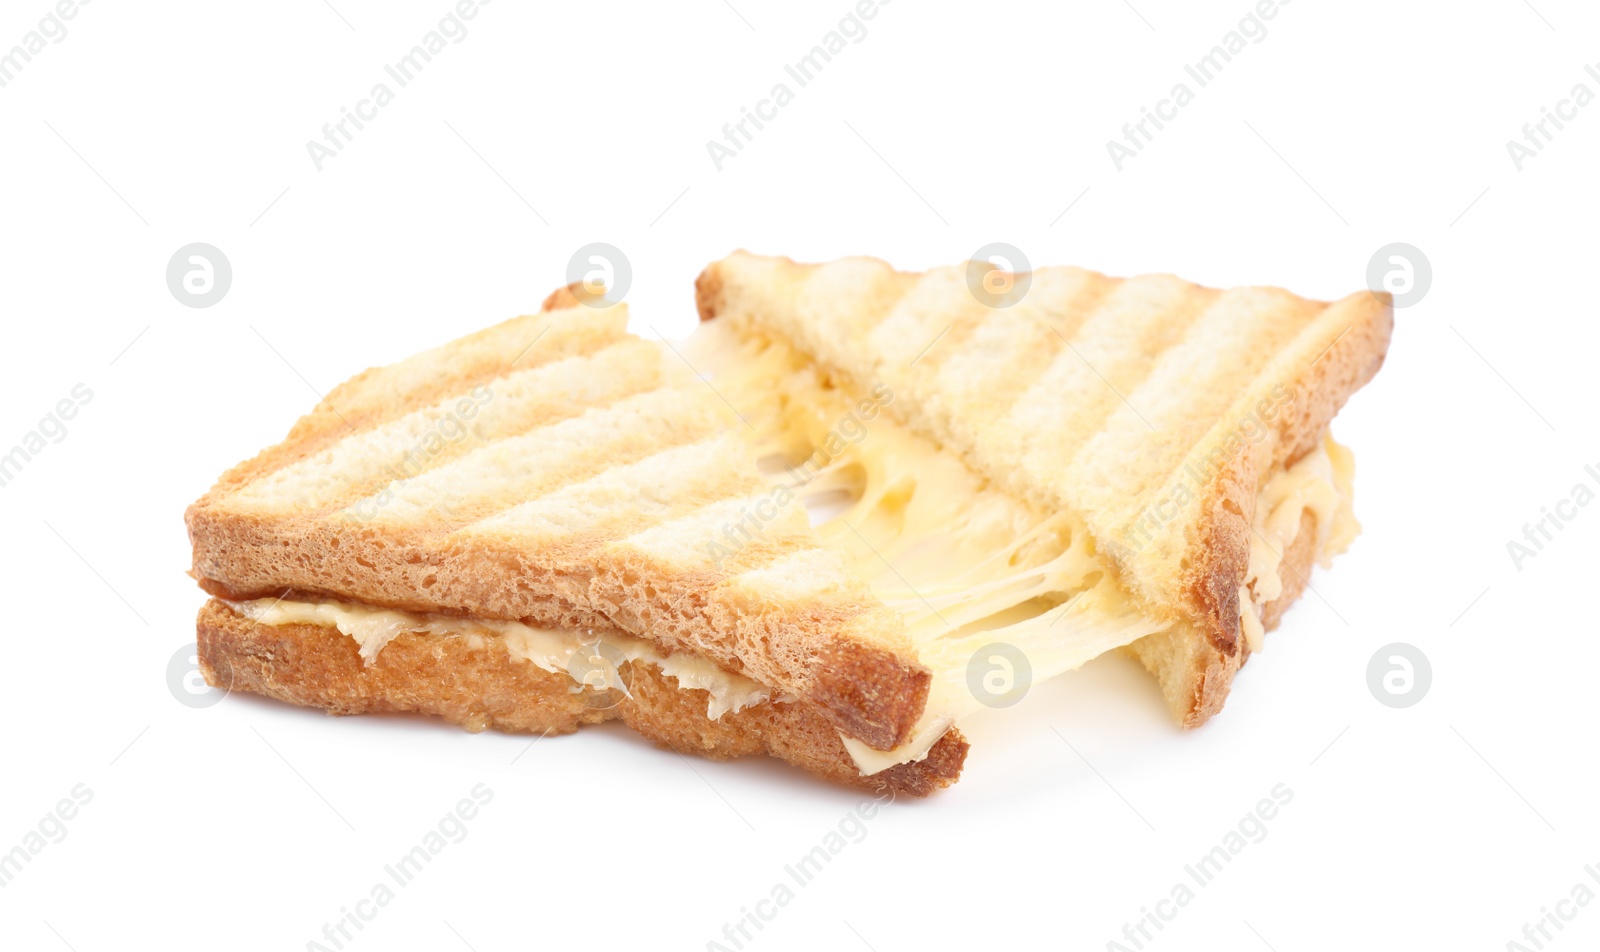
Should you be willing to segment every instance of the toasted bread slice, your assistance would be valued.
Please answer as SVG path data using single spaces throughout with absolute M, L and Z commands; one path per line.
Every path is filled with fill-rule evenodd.
M 368 371 L 339 386 L 279 444 L 231 471 L 187 512 L 196 579 L 212 595 L 237 600 L 294 592 L 393 608 L 568 626 L 615 625 L 674 650 L 687 650 L 802 699 L 844 733 L 876 749 L 903 743 L 923 710 L 930 680 L 897 619 L 812 533 L 802 507 L 788 507 L 752 528 L 747 512 L 766 503 L 772 491 L 737 432 L 741 424 L 705 383 L 686 371 L 668 351 L 627 335 L 624 308 L 578 306 L 518 318 L 388 367 Z M 718 544 L 735 534 L 745 543 L 726 556 Z
M 922 761 L 900 765 L 870 776 L 861 775 L 825 712 L 804 701 L 774 699 L 709 719 L 707 690 L 684 687 L 656 666 L 640 660 L 622 662 L 619 673 L 627 687 L 581 686 L 566 673 L 549 671 L 512 655 L 504 638 L 491 633 L 400 633 L 364 664 L 358 643 L 331 626 L 315 624 L 259 625 L 222 602 L 211 600 L 202 608 L 197 621 L 199 662 L 208 684 L 224 690 L 246 691 L 340 715 L 385 712 L 413 712 L 436 716 L 476 732 L 488 728 L 512 733 L 563 734 L 585 725 L 619 719 L 654 743 L 679 752 L 721 760 L 766 752 L 834 783 L 924 796 L 957 780 L 968 748 L 958 731 L 949 731 Z
M 1158 676 L 1180 722 L 1193 726 L 1217 711 L 1245 652 L 1242 627 L 1265 619 L 1270 599 L 1250 575 L 1257 500 L 1268 479 L 1316 448 L 1335 412 L 1382 366 L 1393 322 L 1388 298 L 1363 291 L 1332 303 L 1309 301 L 1274 288 L 1208 289 L 1163 274 L 1120 279 L 1068 267 L 1003 278 L 975 288 L 967 265 L 909 274 L 867 257 L 809 266 L 740 252 L 706 268 L 696 285 L 701 319 L 730 325 L 732 334 L 781 342 L 851 398 L 882 388 L 894 394 L 884 411 L 898 423 L 959 457 L 989 486 L 1037 512 L 1068 514 L 1092 537 L 1096 554 L 1144 613 L 1168 626 L 1135 651 Z

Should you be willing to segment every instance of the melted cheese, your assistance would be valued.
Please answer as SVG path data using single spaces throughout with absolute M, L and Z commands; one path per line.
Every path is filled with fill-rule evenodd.
M 1075 669 L 1095 657 L 1167 627 L 1139 613 L 1097 552 L 1084 524 L 1069 513 L 1042 514 L 989 487 L 957 457 L 890 420 L 884 409 L 895 397 L 884 388 L 852 401 L 788 346 L 713 321 L 700 325 L 687 345 L 691 362 L 709 375 L 730 405 L 738 407 L 773 478 L 793 489 L 811 506 L 818 533 L 835 552 L 843 553 L 881 601 L 900 613 L 920 658 L 934 673 L 927 706 L 907 745 L 885 753 L 841 734 L 844 745 L 864 775 L 923 758 L 944 732 L 991 701 L 968 681 L 994 644 L 1020 649 L 1035 682 Z M 1326 436 L 1315 451 L 1269 480 L 1258 502 L 1249 574 L 1241 591 L 1241 627 L 1248 645 L 1259 651 L 1262 635 L 1259 608 L 1282 591 L 1277 571 L 1284 548 L 1295 540 L 1303 511 L 1315 514 L 1319 557 L 1324 562 L 1349 544 L 1358 529 L 1350 512 L 1349 453 Z
M 986 485 L 961 459 L 889 419 L 883 409 L 895 396 L 883 389 L 854 401 L 819 378 L 814 368 L 781 344 L 741 337 L 712 321 L 699 327 L 689 344 L 690 358 L 752 425 L 757 453 L 767 456 L 771 475 L 812 505 L 817 532 L 830 549 L 843 555 L 882 603 L 899 612 L 920 659 L 933 673 L 928 702 L 909 742 L 893 751 L 879 751 L 841 734 L 844 746 L 864 775 L 925 758 L 931 746 L 956 723 L 988 706 L 1001 706 L 994 693 L 968 682 L 987 669 L 996 646 L 1022 654 L 1032 683 L 1075 669 L 1093 658 L 1166 627 L 1136 611 L 1098 555 L 1086 527 L 1069 513 L 1043 514 Z
M 574 680 L 574 691 L 590 688 L 627 690 L 615 666 L 622 661 L 650 663 L 677 680 L 680 688 L 704 690 L 709 694 L 707 716 L 714 721 L 729 711 L 736 712 L 771 699 L 773 690 L 748 678 L 725 671 L 707 659 L 681 652 L 663 656 L 651 642 L 618 632 L 585 639 L 575 630 L 538 627 L 515 621 L 416 614 L 336 601 L 310 602 L 260 599 L 227 603 L 240 614 L 262 625 L 308 624 L 335 628 L 358 643 L 364 664 L 371 664 L 385 646 L 397 636 L 408 632 L 439 636 L 463 636 L 473 639 L 500 638 L 511 656 L 547 671 L 565 673 Z
M 1244 586 L 1240 587 L 1241 629 L 1250 651 L 1262 650 L 1264 632 L 1261 615 L 1266 605 L 1281 596 L 1283 586 L 1280 571 L 1285 550 L 1297 540 L 1305 513 L 1314 516 L 1316 536 L 1315 549 L 1318 563 L 1326 567 L 1334 556 L 1345 551 L 1361 529 L 1351 506 L 1354 471 L 1352 454 L 1325 432 L 1315 448 L 1294 464 L 1270 477 L 1259 493 L 1251 532 L 1249 565 Z
M 1029 680 L 1036 682 L 1070 671 L 1105 653 L 1166 627 L 1139 613 L 1108 575 L 1070 601 L 1043 613 L 998 627 L 927 640 L 920 646 L 921 659 L 934 673 L 926 709 L 907 744 L 890 751 L 878 751 L 852 738 L 842 736 L 846 749 L 864 775 L 874 774 L 895 765 L 924 759 L 932 745 L 957 723 L 991 705 L 993 697 L 971 684 L 974 670 L 985 671 L 999 663 L 990 652 L 996 644 L 1017 647 L 1029 663 Z M 1007 665 L 1000 669 L 1006 677 L 1014 677 L 1016 672 Z

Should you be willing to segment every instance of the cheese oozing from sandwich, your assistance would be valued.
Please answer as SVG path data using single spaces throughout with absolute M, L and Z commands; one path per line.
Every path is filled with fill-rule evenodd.
M 925 712 L 906 745 L 883 752 L 846 737 L 843 743 L 864 775 L 923 758 L 934 743 L 958 721 L 987 707 L 1015 704 L 1031 683 L 1055 676 L 1170 625 L 1140 612 L 1079 518 L 1068 512 L 1043 513 L 986 484 L 960 459 L 884 414 L 894 395 L 882 386 L 867 394 L 846 394 L 785 344 L 712 321 L 699 326 L 685 348 L 689 360 L 740 415 L 774 482 L 810 508 L 819 535 L 861 575 L 881 601 L 899 612 L 922 661 L 934 672 Z M 1252 551 L 1249 587 L 1261 606 L 1276 596 L 1281 553 L 1294 540 L 1304 510 L 1315 512 L 1323 559 L 1344 548 L 1357 530 L 1349 513 L 1348 452 L 1326 437 L 1315 451 L 1266 483 L 1253 533 L 1263 539 L 1259 552 Z M 1259 649 L 1259 607 L 1243 598 L 1241 625 Z
M 1280 568 L 1285 550 L 1298 539 L 1305 513 L 1313 515 L 1317 537 L 1313 546 L 1318 563 L 1326 568 L 1333 557 L 1345 551 L 1361 530 L 1352 509 L 1354 466 L 1352 453 L 1325 431 L 1312 450 L 1268 479 L 1258 495 L 1250 539 L 1250 556 L 1245 585 L 1240 588 L 1241 628 L 1250 651 L 1262 650 L 1264 631 L 1261 618 L 1265 606 L 1282 595 L 1283 585 Z
M 266 598 L 240 602 L 226 602 L 238 613 L 259 624 L 271 626 L 302 624 L 331 627 L 357 641 L 364 664 L 372 664 L 389 641 L 404 633 L 501 640 L 510 656 L 550 672 L 565 673 L 575 681 L 572 690 L 592 689 L 629 691 L 616 666 L 625 661 L 651 664 L 678 681 L 680 688 L 704 690 L 708 693 L 707 717 L 714 720 L 774 698 L 772 689 L 746 677 L 726 671 L 709 660 L 683 651 L 664 656 L 648 641 L 611 630 L 600 636 L 575 630 L 533 626 L 517 621 L 420 614 L 336 601 L 309 602 Z

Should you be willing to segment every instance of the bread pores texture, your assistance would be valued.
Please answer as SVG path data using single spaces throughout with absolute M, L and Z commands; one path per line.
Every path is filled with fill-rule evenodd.
M 387 643 L 370 665 L 363 665 L 356 642 L 333 627 L 303 624 L 259 625 L 213 599 L 201 609 L 197 622 L 199 662 L 207 683 L 219 689 L 250 692 L 340 715 L 388 712 L 427 713 L 476 732 L 488 728 L 510 733 L 565 734 L 582 726 L 618 719 L 663 748 L 719 760 L 766 753 L 839 785 L 924 796 L 957 780 L 969 746 L 957 730 L 947 733 L 922 760 L 863 777 L 846 752 L 833 725 L 814 704 L 768 701 L 712 720 L 706 716 L 708 693 L 682 687 L 653 664 L 632 661 L 618 667 L 628 691 L 574 690 L 572 678 L 510 656 L 501 637 L 490 633 L 446 635 L 404 633 Z

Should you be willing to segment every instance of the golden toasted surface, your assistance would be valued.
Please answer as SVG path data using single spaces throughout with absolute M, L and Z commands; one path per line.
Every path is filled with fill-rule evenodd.
M 197 624 L 200 668 L 211 686 L 255 693 L 337 714 L 412 712 L 437 716 L 476 732 L 486 728 L 515 733 L 569 733 L 584 725 L 619 719 L 659 746 L 720 760 L 765 752 L 832 782 L 922 796 L 953 783 L 959 776 L 968 744 L 953 730 L 920 762 L 901 765 L 871 777 L 861 776 L 827 717 L 816 706 L 801 702 L 767 702 L 709 720 L 706 691 L 681 688 L 652 663 L 625 662 L 621 674 L 630 691 L 586 689 L 575 693 L 572 678 L 512 657 L 500 636 L 403 634 L 388 643 L 370 665 L 363 666 L 356 642 L 332 627 L 298 624 L 278 626 L 257 625 L 214 599 L 201 609 Z
M 386 607 L 563 625 L 611 623 L 671 650 L 689 650 L 813 704 L 842 730 L 881 750 L 903 742 L 923 709 L 930 679 L 895 617 L 840 560 L 821 548 L 798 505 L 750 530 L 749 512 L 772 491 L 737 432 L 738 422 L 711 390 L 660 347 L 627 335 L 623 308 L 570 306 L 515 319 L 388 367 L 367 371 L 337 388 L 279 444 L 231 471 L 187 512 L 196 579 L 211 593 L 237 599 L 300 591 Z M 740 579 L 758 571 L 773 582 L 754 605 Z M 723 555 L 730 538 L 741 540 L 734 553 Z
M 1169 634 L 1147 639 L 1144 654 L 1183 723 L 1198 723 L 1218 707 L 1242 658 L 1239 591 L 1247 575 L 1254 501 L 1269 475 L 1310 449 L 1343 403 L 1375 374 L 1386 354 L 1393 318 L 1387 297 L 1362 291 L 1332 303 L 1307 300 L 1277 288 L 1206 289 L 1165 274 L 1118 279 L 1075 268 L 1043 268 L 979 301 L 962 266 L 906 274 L 868 257 L 811 265 L 739 252 L 706 268 L 696 284 L 701 318 L 729 323 L 740 334 L 784 341 L 854 395 L 885 385 L 896 395 L 886 410 L 894 419 L 959 456 L 984 480 L 1040 512 L 1067 511 L 1079 516 L 1121 583 L 1149 615 L 1175 623 Z

